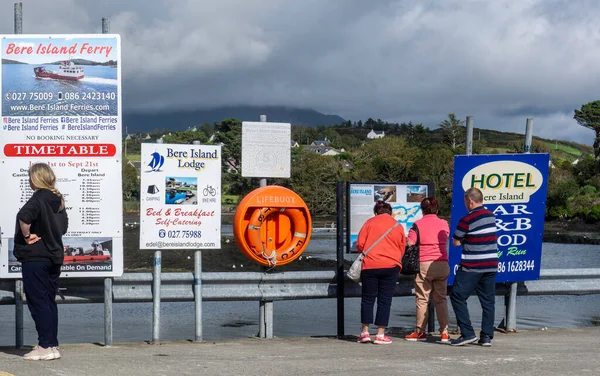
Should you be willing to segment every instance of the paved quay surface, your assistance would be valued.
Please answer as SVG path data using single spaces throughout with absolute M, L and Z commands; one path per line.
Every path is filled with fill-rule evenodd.
M 430 337 L 427 342 L 408 342 L 395 336 L 392 345 L 357 344 L 354 337 L 342 340 L 329 337 L 314 337 L 261 339 L 249 338 L 195 343 L 184 341 L 159 344 L 135 343 L 120 343 L 108 348 L 92 344 L 66 345 L 62 347 L 63 359 L 51 361 L 25 361 L 20 356 L 29 349 L 0 348 L 0 375 L 13 375 L 17 376 L 40 375 L 124 375 L 129 376 L 146 375 L 287 375 L 364 375 L 368 374 L 425 375 L 600 375 L 600 327 L 587 328 L 532 330 L 509 334 L 497 333 L 491 349 L 475 345 L 456 347 L 436 343 L 437 337 Z

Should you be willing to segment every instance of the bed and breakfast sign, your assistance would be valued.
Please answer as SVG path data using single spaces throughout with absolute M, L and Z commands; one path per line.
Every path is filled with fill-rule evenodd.
M 219 249 L 221 245 L 221 147 L 214 145 L 148 144 L 142 144 L 140 204 L 140 249 Z
M 122 213 L 121 152 L 122 128 L 120 39 L 118 35 L 101 34 L 97 35 L 0 35 L 1 60 L 0 69 L 0 163 L 1 188 L 3 195 L 3 215 L 0 219 L 2 246 L 0 254 L 0 278 L 21 278 L 21 266 L 13 254 L 15 223 L 16 214 L 33 193 L 28 183 L 28 168 L 33 163 L 44 162 L 52 167 L 57 177 L 56 187 L 64 194 L 69 220 L 69 230 L 63 239 L 65 260 L 61 271 L 63 277 L 99 277 L 120 276 L 123 272 L 123 217 Z

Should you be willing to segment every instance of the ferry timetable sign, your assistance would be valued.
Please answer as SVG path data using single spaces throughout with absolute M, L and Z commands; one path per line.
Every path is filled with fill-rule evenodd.
M 64 258 L 61 277 L 117 277 L 123 274 L 123 232 L 121 156 L 122 129 L 120 36 L 111 34 L 93 34 L 89 35 L 0 35 L 0 175 L 4 179 L 0 183 L 0 190 L 3 194 L 3 215 L 0 219 L 2 231 L 2 244 L 0 254 L 0 278 L 21 278 L 21 264 L 13 255 L 15 219 L 16 214 L 32 194 L 28 181 L 28 168 L 32 163 L 43 162 L 51 166 L 57 176 L 57 188 L 63 193 L 69 218 L 69 230 L 63 238 Z
M 499 262 L 496 282 L 514 282 L 539 279 L 543 236 L 549 160 L 549 154 L 513 154 L 509 155 L 493 155 L 455 156 L 454 165 L 454 180 L 452 202 L 451 225 L 451 237 L 460 218 L 467 213 L 464 203 L 464 192 L 471 187 L 479 188 L 484 196 L 484 206 L 496 214 L 496 225 L 498 236 L 498 248 Z M 450 266 L 453 271 L 449 278 L 449 284 L 452 284 L 461 259 L 461 247 L 454 247 L 450 241 Z

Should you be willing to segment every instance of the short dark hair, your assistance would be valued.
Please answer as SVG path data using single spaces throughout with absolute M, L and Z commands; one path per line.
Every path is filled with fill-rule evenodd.
M 423 215 L 432 214 L 437 214 L 439 210 L 439 205 L 438 201 L 435 197 L 431 196 L 426 198 L 421 201 L 421 208 Z
M 379 214 L 392 214 L 392 208 L 390 204 L 384 201 L 380 200 L 379 200 L 375 203 L 374 208 L 374 214 L 378 215 Z
M 472 187 L 472 188 L 467 189 L 464 196 L 470 199 L 474 202 L 478 204 L 483 203 L 483 195 L 481 191 L 477 188 Z

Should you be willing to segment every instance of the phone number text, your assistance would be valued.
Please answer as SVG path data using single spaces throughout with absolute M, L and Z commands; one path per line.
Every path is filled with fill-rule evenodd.
M 159 237 L 162 238 L 171 238 L 169 239 L 178 238 L 200 238 L 202 237 L 201 232 L 200 230 L 171 230 L 167 231 L 162 229 L 160 230 L 159 231 Z
M 4 94 L 4 99 L 8 101 L 22 101 L 26 100 L 30 101 L 41 100 L 51 100 L 55 99 L 62 100 L 97 100 L 116 100 L 116 92 L 61 92 L 57 94 L 50 92 L 9 92 Z

